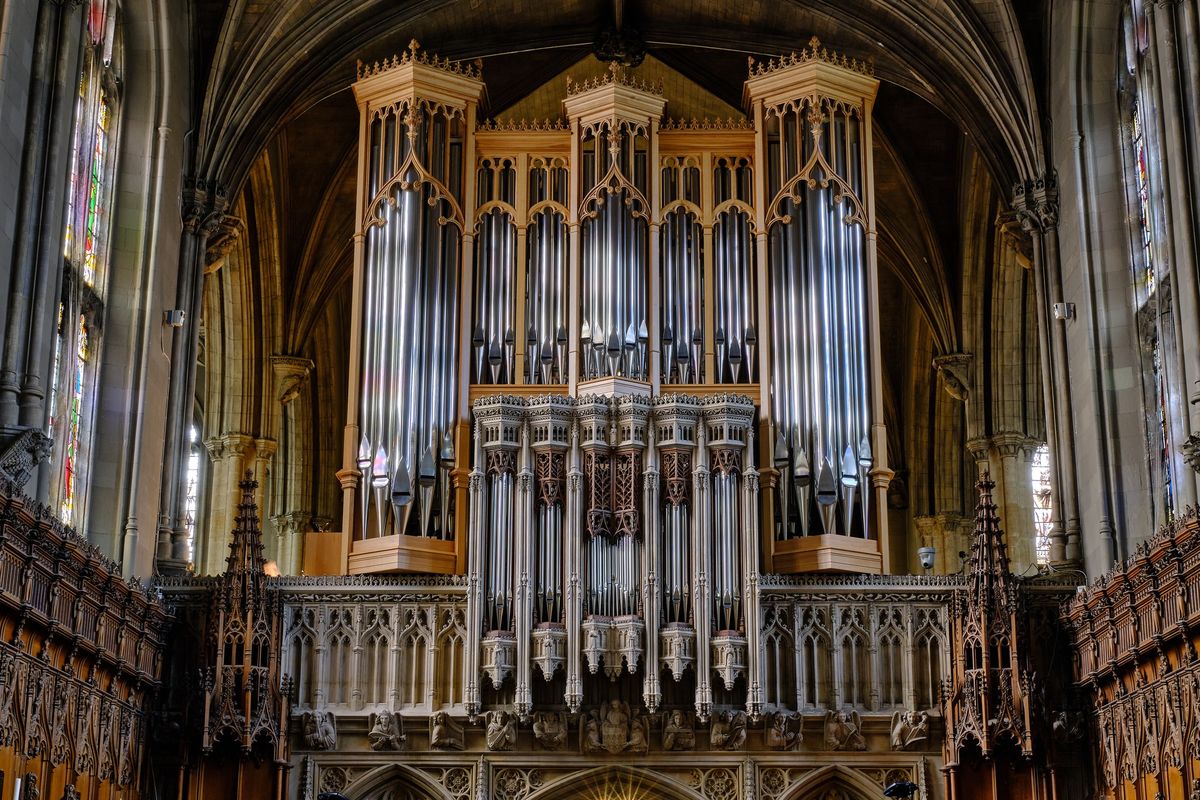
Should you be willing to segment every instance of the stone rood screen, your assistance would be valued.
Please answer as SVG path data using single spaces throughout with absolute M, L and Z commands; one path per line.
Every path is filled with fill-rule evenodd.
M 762 709 L 759 574 L 765 571 L 887 572 L 887 516 L 879 512 L 888 478 L 882 413 L 871 153 L 871 108 L 878 84 L 869 67 L 829 53 L 815 40 L 798 55 L 749 67 L 743 120 L 677 122 L 664 118 L 671 99 L 663 88 L 617 66 L 563 88 L 561 121 L 480 123 L 476 117 L 485 84 L 477 68 L 438 60 L 416 46 L 384 64 L 361 67 L 354 87 L 361 116 L 350 392 L 342 480 L 347 528 L 342 564 L 349 573 L 409 571 L 468 575 L 464 704 L 470 714 L 502 701 L 526 717 L 549 690 L 575 714 L 601 682 L 640 683 L 639 699 L 651 713 L 685 689 L 660 685 L 660 666 L 678 679 L 691 666 L 698 676 L 687 700 L 701 718 L 732 700 L 756 716 Z

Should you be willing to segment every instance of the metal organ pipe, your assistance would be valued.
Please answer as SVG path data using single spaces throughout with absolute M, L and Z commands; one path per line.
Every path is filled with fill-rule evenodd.
M 780 136 L 767 140 L 772 162 L 780 170 L 771 205 L 769 238 L 773 292 L 773 420 L 776 430 L 776 461 L 781 467 L 779 537 L 816 533 L 866 536 L 870 492 L 864 491 L 872 461 L 869 443 L 868 386 L 866 375 L 864 220 L 860 210 L 864 195 L 860 140 L 861 112 L 843 103 L 822 99 L 775 111 Z M 810 485 L 815 489 L 815 509 L 810 504 Z
M 648 342 L 646 295 L 648 235 L 644 169 L 630 171 L 638 138 L 629 123 L 617 121 L 597 126 L 591 135 L 596 169 L 584 185 L 587 194 L 582 211 L 582 296 L 581 345 L 587 354 L 583 366 L 583 378 L 626 377 L 645 379 Z
M 364 537 L 404 533 L 445 538 L 451 535 L 448 516 L 449 474 L 453 457 L 452 429 L 455 419 L 457 355 L 453 331 L 457 329 L 459 244 L 461 231 L 457 207 L 462 192 L 461 149 L 449 140 L 462 125 L 461 111 L 416 100 L 377 113 L 371 123 L 368 168 L 369 220 L 365 231 L 360 430 L 359 469 L 370 474 L 370 489 L 364 484 L 360 501 Z

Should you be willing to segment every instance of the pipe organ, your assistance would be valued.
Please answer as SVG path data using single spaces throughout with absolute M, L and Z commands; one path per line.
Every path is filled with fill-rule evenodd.
M 814 41 L 799 54 L 751 67 L 745 94 L 748 118 L 715 123 L 673 122 L 665 90 L 618 69 L 565 87 L 561 122 L 475 124 L 483 84 L 477 68 L 440 61 L 415 47 L 388 63 L 362 68 L 355 89 L 362 116 L 352 375 L 344 470 L 348 571 L 466 572 L 465 709 L 510 704 L 521 716 L 549 701 L 576 713 L 605 682 L 650 709 L 688 704 L 700 718 L 731 704 L 758 714 L 764 703 L 758 584 L 760 571 L 885 571 L 887 518 L 876 510 L 888 481 L 880 384 L 871 157 L 871 108 L 877 84 L 867 66 L 830 53 Z

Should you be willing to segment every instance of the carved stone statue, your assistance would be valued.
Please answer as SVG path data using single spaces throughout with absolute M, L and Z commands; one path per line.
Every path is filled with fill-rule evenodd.
M 81 797 L 78 791 L 72 783 L 65 786 L 61 800 L 81 800 Z
M 628 743 L 625 750 L 632 753 L 646 753 L 648 749 L 648 727 L 649 719 L 640 708 L 634 709 L 630 725 L 630 733 Z
M 372 717 L 368 739 L 371 749 L 377 751 L 390 751 L 399 750 L 406 739 L 402 729 L 402 720 L 389 709 L 384 708 Z
M 314 750 L 335 750 L 337 746 L 336 720 L 333 713 L 325 710 L 317 710 L 304 713 L 303 720 L 304 741 L 307 747 Z
M 452 750 L 464 750 L 463 728 L 444 711 L 439 711 L 430 717 L 429 723 L 430 727 L 430 746 L 435 749 Z
M 825 723 L 824 736 L 826 747 L 831 750 L 850 750 L 861 751 L 866 749 L 866 743 L 861 731 L 861 719 L 857 711 L 849 709 L 835 711 L 831 710 L 827 712 Z
M 641 713 L 633 714 L 627 704 L 614 698 L 607 706 L 589 711 L 581 722 L 581 749 L 586 753 L 607 752 L 613 754 L 624 752 L 646 753 L 648 746 L 648 719 Z
M 665 714 L 663 726 L 663 749 L 667 751 L 684 751 L 694 749 L 696 741 L 692 717 L 689 712 L 677 709 Z
M 591 709 L 581 722 L 581 749 L 586 753 L 598 753 L 605 749 L 601 739 L 600 726 L 600 716 L 597 710 Z
M 567 737 L 567 728 L 565 716 L 558 712 L 539 712 L 534 715 L 532 727 L 535 739 L 544 750 L 555 751 L 559 750 L 565 745 Z
M 517 740 L 516 716 L 504 710 L 487 711 L 486 717 L 486 743 L 489 750 L 496 751 L 504 751 L 511 750 Z
M 30 772 L 25 775 L 24 784 L 21 800 L 40 800 L 40 791 L 38 787 L 38 777 L 36 773 Z
M 732 711 L 726 710 L 718 713 L 713 719 L 710 730 L 710 743 L 713 748 L 731 751 L 740 750 L 746 739 L 747 714 L 743 711 Z
M 766 733 L 766 741 L 769 747 L 774 750 L 795 750 L 803 740 L 802 728 L 803 720 L 802 714 L 784 711 L 772 714 Z
M 902 712 L 898 711 L 893 715 L 891 725 L 891 746 L 893 750 L 905 750 L 928 739 L 929 731 L 928 713 L 922 712 L 910 711 Z

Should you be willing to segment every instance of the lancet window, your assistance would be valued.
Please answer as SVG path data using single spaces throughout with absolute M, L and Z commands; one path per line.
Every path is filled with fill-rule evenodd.
M 116 149 L 119 131 L 121 39 L 116 4 L 98 0 L 87 3 L 86 32 L 74 112 L 63 245 L 65 270 L 51 383 L 48 430 L 54 442 L 55 470 L 51 485 L 51 498 L 62 521 L 82 527 L 86 519 L 90 451 L 103 329 Z
M 1158 488 L 1155 510 L 1158 525 L 1171 519 L 1174 512 L 1174 477 L 1176 470 L 1172 431 L 1178 428 L 1177 414 L 1184 413 L 1173 407 L 1171 398 L 1179 394 L 1174 390 L 1176 350 L 1173 280 L 1169 263 L 1157 258 L 1157 239 L 1161 225 L 1157 209 L 1162 176 L 1158 174 L 1160 161 L 1156 158 L 1158 144 L 1153 105 L 1145 102 L 1141 92 L 1143 55 L 1149 45 L 1145 17 L 1139 3 L 1133 3 L 1124 13 L 1122 34 L 1126 70 L 1119 83 L 1119 95 L 1123 109 L 1124 155 L 1127 201 L 1130 220 L 1130 260 L 1136 321 L 1141 347 L 1145 432 L 1151 484 Z
M 1038 564 L 1048 564 L 1050 549 L 1050 538 L 1053 528 L 1053 515 L 1051 481 L 1051 469 L 1049 447 L 1044 443 L 1037 447 L 1030 462 L 1035 538 L 1035 557 Z

